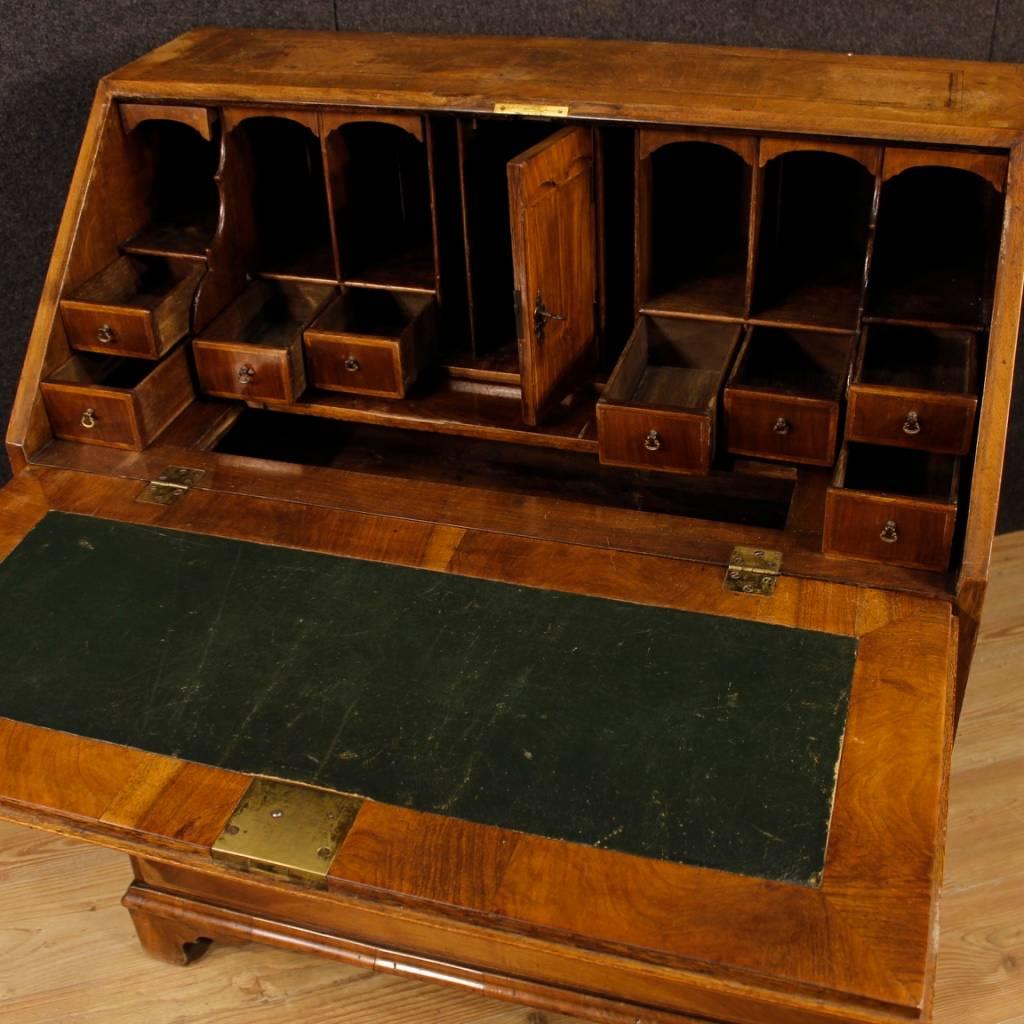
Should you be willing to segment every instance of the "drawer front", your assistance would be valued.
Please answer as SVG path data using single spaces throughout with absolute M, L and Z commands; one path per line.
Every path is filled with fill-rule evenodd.
M 41 389 L 52 430 L 57 437 L 68 440 L 135 450 L 143 449 L 143 441 L 138 428 L 134 400 L 130 393 L 119 394 L 105 389 L 42 382 Z
M 837 436 L 838 403 L 814 399 L 801 399 L 736 391 L 727 388 L 725 394 L 728 447 L 731 453 L 830 467 L 834 462 Z
M 292 370 L 289 351 L 241 344 L 237 345 L 197 341 L 193 343 L 197 374 L 202 390 L 208 394 L 221 397 L 232 397 L 255 401 L 291 402 L 297 394 Z
M 976 406 L 976 399 L 952 395 L 948 396 L 928 395 L 917 392 L 903 394 L 893 391 L 883 392 L 853 384 L 850 390 L 846 434 L 846 439 L 951 454 L 965 454 L 969 449 L 972 437 Z
M 708 473 L 712 458 L 711 416 L 698 413 L 676 413 L 625 407 L 601 403 L 597 406 L 597 414 L 600 460 L 603 464 L 690 474 Z
M 128 355 L 138 357 L 155 358 L 159 355 L 150 314 L 142 311 L 118 310 L 65 300 L 61 304 L 62 318 L 71 347 L 79 350 Z
M 956 510 L 954 506 L 927 505 L 913 501 L 831 489 L 827 497 L 823 547 L 826 552 L 927 570 L 942 571 L 948 568 Z
M 306 356 L 312 383 L 315 387 L 335 391 L 364 393 L 384 397 L 403 397 L 405 392 L 405 374 L 400 362 L 400 350 L 398 342 L 357 340 L 343 335 L 328 335 L 309 330 L 305 336 Z

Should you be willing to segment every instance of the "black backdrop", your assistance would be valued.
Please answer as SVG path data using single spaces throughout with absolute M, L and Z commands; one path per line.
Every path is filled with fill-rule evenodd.
M 245 0 L 0 0 L 0 399 L 0 422 L 6 424 L 20 365 L 93 90 L 98 77 L 189 28 L 205 24 L 359 30 L 585 36 L 816 49 L 1024 62 L 1024 4 L 1016 0 L 770 0 L 489 0 Z M 1024 528 L 1024 362 L 1020 360 L 999 527 L 1002 531 Z M 0 478 L 7 473 L 6 460 L 0 460 Z

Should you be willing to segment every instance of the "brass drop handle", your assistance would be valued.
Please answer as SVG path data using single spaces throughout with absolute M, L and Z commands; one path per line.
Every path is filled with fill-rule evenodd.
M 239 383 L 245 385 L 250 383 L 256 378 L 256 371 L 250 364 L 245 364 L 238 369 L 237 378 Z
M 92 408 L 88 408 L 83 413 L 80 421 L 83 428 L 92 429 L 96 426 L 97 418 L 95 410 Z
M 359 361 L 355 357 L 349 356 L 344 361 L 344 367 L 347 372 L 357 372 L 361 369 Z
M 902 430 L 905 435 L 912 436 L 917 435 L 921 430 L 921 426 L 918 413 L 912 409 L 907 414 L 902 426 Z
M 889 543 L 896 543 L 898 540 L 897 523 L 893 520 L 887 520 L 884 525 L 880 535 L 881 542 Z
M 643 444 L 646 450 L 653 452 L 658 451 L 661 447 L 662 442 L 659 434 L 657 430 L 651 429 L 644 439 Z
M 777 435 L 784 436 L 789 434 L 791 430 L 791 424 L 783 417 L 778 417 L 772 427 L 772 432 Z
M 113 327 L 109 324 L 103 324 L 98 327 L 96 338 L 98 342 L 102 344 L 109 344 L 113 342 L 115 337 L 115 333 Z

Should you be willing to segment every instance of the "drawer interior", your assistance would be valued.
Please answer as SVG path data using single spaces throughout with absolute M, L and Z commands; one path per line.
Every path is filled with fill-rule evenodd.
M 203 270 L 190 260 L 153 256 L 122 255 L 84 283 L 68 297 L 71 301 L 102 306 L 117 306 L 138 310 L 152 311 L 170 298 L 176 290 L 181 289 L 180 302 L 187 305 Z
M 850 490 L 904 497 L 928 501 L 947 503 L 955 503 L 960 460 L 954 456 L 893 447 L 848 443 L 837 468 L 835 486 Z
M 324 334 L 354 335 L 398 340 L 407 329 L 433 302 L 432 296 L 428 296 L 375 289 L 349 288 L 326 308 L 311 326 L 311 330 Z
M 976 389 L 976 351 L 975 335 L 971 332 L 892 324 L 872 324 L 865 328 L 863 350 L 856 377 L 857 382 L 881 387 L 915 389 L 962 395 L 973 395 Z
M 48 379 L 52 383 L 90 388 L 100 387 L 122 390 L 133 390 L 153 371 L 153 364 L 137 360 L 96 356 L 80 353 L 74 356 L 52 373 Z
M 217 319 L 201 332 L 201 341 L 233 342 L 272 349 L 286 349 L 291 347 L 300 336 L 303 328 L 307 325 L 334 290 L 329 287 L 310 283 L 285 280 L 257 280 L 250 283 L 241 294 Z
M 852 351 L 852 338 L 846 334 L 800 331 L 777 327 L 754 326 L 749 328 L 747 338 L 730 381 L 731 385 L 742 388 L 837 401 L 843 393 L 849 374 Z

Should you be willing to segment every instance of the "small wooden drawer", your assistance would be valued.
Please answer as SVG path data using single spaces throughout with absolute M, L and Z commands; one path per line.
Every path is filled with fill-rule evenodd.
M 72 357 L 40 386 L 53 433 L 59 438 L 139 451 L 149 445 L 161 432 L 195 397 L 185 347 L 179 347 L 155 366 L 135 360 L 84 355 Z
M 841 402 L 849 376 L 855 340 L 853 335 L 757 326 L 749 328 L 724 392 L 728 450 L 735 454 L 829 467 L 834 464 Z
M 199 332 L 193 342 L 196 369 L 201 388 L 205 393 L 219 397 L 238 398 L 259 402 L 292 402 L 305 390 L 306 382 L 302 351 L 302 331 L 336 292 L 331 286 L 289 281 L 254 280 L 219 317 Z
M 388 398 L 403 398 L 433 348 L 434 336 L 434 301 L 432 296 L 373 289 L 349 289 L 330 305 L 303 334 L 311 385 L 329 391 L 354 392 Z
M 600 461 L 604 464 L 691 474 L 708 473 L 713 459 L 719 390 L 740 337 L 740 326 L 696 320 L 645 317 L 639 320 L 597 406 L 597 417 Z
M 960 459 L 955 456 L 887 447 L 850 444 L 841 452 L 833 482 L 827 493 L 823 542 L 824 552 L 932 571 L 947 570 L 956 517 Z
M 60 302 L 61 315 L 70 345 L 75 349 L 157 360 L 189 332 L 192 300 L 205 269 L 205 263 L 187 259 L 122 255 Z
M 941 453 L 966 454 L 971 446 L 977 403 L 976 368 L 976 339 L 973 332 L 878 324 L 866 325 L 850 388 L 846 436 L 850 440 L 912 448 Z

